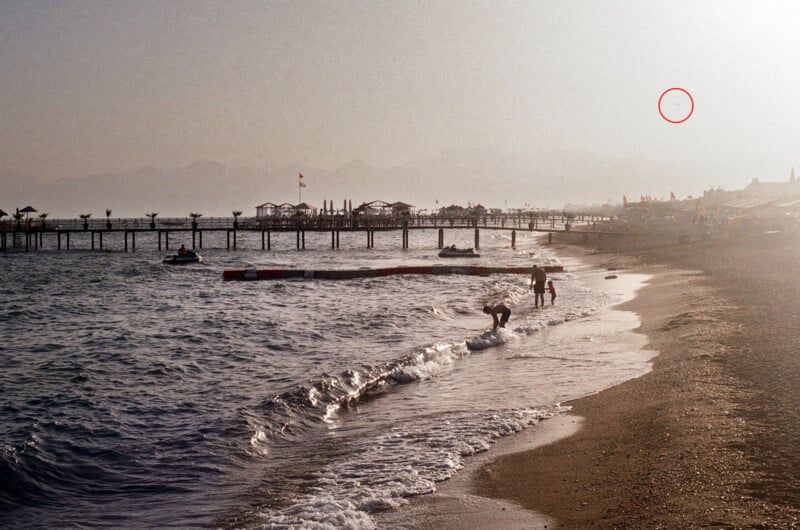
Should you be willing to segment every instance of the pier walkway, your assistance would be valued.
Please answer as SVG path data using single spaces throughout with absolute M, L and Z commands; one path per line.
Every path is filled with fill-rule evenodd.
M 480 248 L 480 229 L 511 231 L 511 247 L 515 246 L 516 231 L 551 232 L 566 232 L 578 228 L 585 234 L 592 233 L 595 224 L 606 219 L 595 216 L 568 217 L 555 215 L 540 217 L 525 214 L 503 214 L 478 217 L 408 216 L 402 217 L 384 216 L 327 216 L 259 219 L 253 218 L 234 218 L 92 219 L 34 219 L 0 222 L 0 251 L 29 251 L 43 249 L 46 239 L 56 250 L 71 250 L 77 240 L 92 250 L 111 250 L 104 247 L 104 235 L 108 243 L 111 235 L 118 248 L 112 250 L 136 251 L 137 237 L 146 236 L 149 244 L 156 246 L 157 250 L 170 250 L 170 239 L 191 240 L 191 249 L 203 249 L 203 234 L 224 234 L 226 249 L 237 249 L 237 237 L 243 233 L 261 234 L 261 250 L 272 250 L 272 233 L 296 232 L 296 249 L 305 250 L 305 232 L 330 233 L 332 249 L 339 249 L 340 232 L 364 232 L 366 248 L 374 248 L 374 232 L 401 231 L 401 248 L 408 248 L 410 231 L 435 229 L 439 231 L 438 248 L 444 247 L 444 230 L 449 229 L 475 229 L 474 248 Z

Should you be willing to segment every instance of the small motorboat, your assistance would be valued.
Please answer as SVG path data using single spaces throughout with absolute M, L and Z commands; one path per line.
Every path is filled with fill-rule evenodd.
M 471 258 L 475 258 L 480 257 L 480 254 L 474 252 L 473 248 L 463 249 L 456 248 L 454 244 L 452 246 L 443 248 L 438 255 L 440 257 L 451 258 L 466 257 Z
M 191 250 L 187 250 L 184 255 L 173 255 L 166 258 L 162 260 L 163 263 L 168 264 L 182 264 L 197 263 L 202 261 L 202 257 L 198 254 Z

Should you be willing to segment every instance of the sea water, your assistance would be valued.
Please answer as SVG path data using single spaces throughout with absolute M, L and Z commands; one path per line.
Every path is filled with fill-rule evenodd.
M 460 470 L 468 456 L 487 450 L 498 439 L 521 431 L 566 409 L 560 404 L 645 373 L 650 355 L 625 337 L 637 325 L 634 315 L 607 310 L 631 291 L 630 285 L 598 282 L 599 273 L 573 260 L 563 260 L 568 272 L 551 274 L 559 294 L 554 306 L 535 309 L 528 276 L 395 276 L 334 281 L 307 279 L 224 283 L 221 272 L 228 267 L 323 269 L 443 264 L 437 256 L 435 230 L 411 232 L 409 250 L 400 249 L 400 232 L 375 233 L 375 248 L 367 249 L 361 233 L 341 233 L 340 250 L 330 250 L 330 235 L 306 233 L 306 251 L 295 250 L 295 234 L 272 234 L 272 251 L 261 251 L 260 234 L 239 234 L 237 251 L 224 250 L 227 241 L 206 235 L 203 263 L 179 267 L 162 264 L 153 236 L 139 235 L 137 252 L 123 253 L 123 242 L 111 234 L 104 240 L 105 251 L 88 251 L 89 242 L 74 236 L 71 251 L 57 251 L 46 241 L 41 251 L 0 255 L 0 520 L 11 527 L 117 526 L 128 527 L 192 526 L 292 528 L 373 528 L 381 510 L 402 510 L 409 497 L 428 493 Z M 528 233 L 519 232 L 513 250 L 508 232 L 482 232 L 481 258 L 448 260 L 446 264 L 523 266 L 561 263 L 558 256 Z M 507 327 L 488 334 L 492 318 L 481 311 L 486 303 L 504 303 L 513 310 Z M 449 230 L 446 243 L 471 247 L 473 232 Z

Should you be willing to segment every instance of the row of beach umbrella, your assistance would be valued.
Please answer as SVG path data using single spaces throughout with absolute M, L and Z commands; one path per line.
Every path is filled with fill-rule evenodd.
M 25 206 L 27 207 L 21 209 L 17 208 L 16 211 L 18 214 L 21 213 L 25 213 L 27 218 L 27 214 L 36 212 L 38 211 L 31 206 Z M 0 210 L 0 218 L 8 215 L 6 212 L 1 209 Z

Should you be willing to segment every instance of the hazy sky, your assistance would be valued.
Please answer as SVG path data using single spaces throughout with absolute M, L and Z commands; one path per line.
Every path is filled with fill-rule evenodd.
M 331 1 L 243 2 L 155 1 L 0 1 L 0 13 L 0 173 L 16 171 L 50 179 L 106 172 L 129 172 L 147 164 L 170 169 L 203 159 L 264 168 L 295 162 L 332 169 L 356 158 L 385 169 L 451 150 L 475 147 L 534 161 L 538 154 L 565 149 L 613 158 L 639 157 L 664 162 L 697 179 L 699 192 L 710 184 L 736 188 L 758 175 L 766 181 L 786 178 L 792 165 L 800 165 L 800 2 L 634 0 L 622 1 Z M 693 116 L 680 126 L 665 122 L 658 113 L 658 97 L 671 86 L 690 91 L 696 104 Z M 665 98 L 665 112 L 674 119 L 688 111 L 688 100 L 675 91 Z

